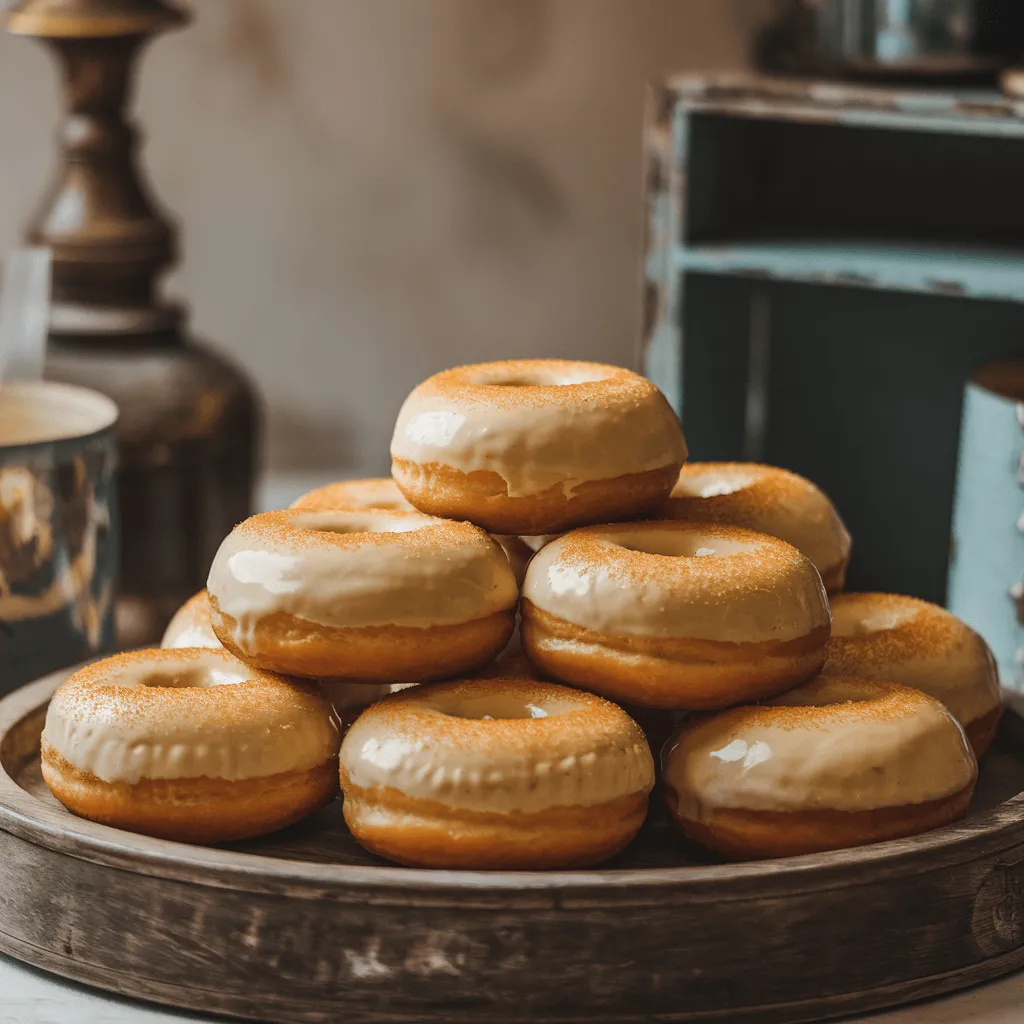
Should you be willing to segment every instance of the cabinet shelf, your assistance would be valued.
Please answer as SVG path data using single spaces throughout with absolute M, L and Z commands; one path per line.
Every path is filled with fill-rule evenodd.
M 838 286 L 1020 303 L 1024 303 L 1024 252 L 1007 249 L 974 249 L 870 244 L 851 241 L 827 242 L 751 242 L 721 243 L 674 248 L 672 256 L 676 268 L 685 272 L 765 280 Z

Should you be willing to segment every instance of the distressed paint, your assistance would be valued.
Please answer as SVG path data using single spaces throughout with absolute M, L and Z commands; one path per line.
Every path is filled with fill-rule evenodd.
M 773 242 L 761 244 L 674 246 L 671 260 L 676 271 L 734 275 L 747 278 L 897 291 L 999 301 L 1024 302 L 1024 258 L 1010 251 L 954 250 L 938 247 L 901 247 L 886 244 Z
M 736 117 L 759 118 L 907 130 L 1024 137 L 1024 102 L 989 91 L 931 92 L 902 88 L 862 87 L 837 83 L 766 78 L 729 73 L 704 77 L 685 76 L 670 80 L 665 87 L 680 107 L 692 112 L 721 113 Z
M 1018 525 L 1024 503 L 1024 489 L 1018 473 L 1024 441 L 1016 401 L 995 393 L 973 381 L 966 387 L 953 521 L 953 551 L 949 581 L 949 609 L 981 633 L 993 649 L 1004 685 L 1024 686 L 1024 666 L 1018 654 L 1024 649 L 1024 628 L 1019 615 L 1022 576 L 1024 572 L 1024 535 Z

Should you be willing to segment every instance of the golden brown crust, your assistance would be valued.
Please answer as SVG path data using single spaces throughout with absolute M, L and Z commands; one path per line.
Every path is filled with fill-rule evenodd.
M 950 797 L 922 804 L 849 812 L 832 810 L 789 812 L 777 812 L 736 809 L 707 809 L 703 822 L 687 818 L 679 813 L 677 793 L 665 782 L 664 789 L 668 809 L 687 838 L 729 859 L 738 860 L 765 859 L 831 851 L 911 836 L 950 824 L 965 816 L 973 791 L 973 785 Z
M 423 628 L 397 626 L 345 628 L 323 627 L 281 612 L 262 618 L 246 638 L 251 644 L 243 651 L 234 640 L 240 629 L 236 619 L 222 612 L 211 595 L 214 627 L 224 647 L 249 664 L 294 676 L 380 683 L 423 682 L 475 670 L 499 653 L 506 646 L 515 626 L 514 612 L 502 612 L 461 624 Z
M 129 831 L 175 841 L 193 843 L 220 843 L 263 835 L 293 824 L 329 802 L 338 791 L 337 761 L 336 757 L 311 770 L 236 781 L 206 778 L 171 780 L 144 780 L 136 784 L 109 783 L 74 768 L 44 741 L 42 748 L 42 774 L 53 795 L 72 812 L 84 818 Z
M 555 678 L 620 701 L 653 708 L 678 709 L 715 709 L 775 695 L 817 674 L 824 662 L 829 630 L 825 625 L 796 640 L 746 644 L 663 637 L 614 636 L 587 629 L 545 612 L 523 598 L 521 631 L 524 648 L 531 661 Z
M 554 486 L 542 493 L 525 497 L 509 497 L 505 480 L 499 474 L 488 471 L 463 472 L 438 463 L 420 464 L 396 458 L 393 462 L 394 477 L 405 497 L 420 511 L 447 518 L 467 520 L 498 534 L 533 535 L 555 533 L 588 524 L 636 518 L 656 508 L 670 491 L 678 475 L 678 466 L 673 464 L 656 470 L 579 484 L 568 497 L 562 485 Z
M 647 793 L 639 793 L 593 807 L 561 807 L 534 813 L 486 813 L 450 807 L 433 801 L 410 798 L 390 787 L 363 789 L 352 786 L 341 769 L 341 783 L 345 792 L 344 817 L 354 837 L 365 847 L 390 860 L 413 867 L 484 870 L 549 870 L 588 867 L 606 860 L 629 844 L 644 822 L 648 800 Z

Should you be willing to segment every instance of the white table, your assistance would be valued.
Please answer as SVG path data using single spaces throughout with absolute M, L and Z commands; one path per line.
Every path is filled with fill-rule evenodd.
M 50 976 L 0 955 L 0 1024 L 169 1024 L 215 1020 L 209 1017 L 173 1012 L 109 996 Z M 988 985 L 926 1004 L 919 1004 L 896 1011 L 856 1018 L 855 1024 L 1020 1024 L 1024 1017 L 1024 972 Z

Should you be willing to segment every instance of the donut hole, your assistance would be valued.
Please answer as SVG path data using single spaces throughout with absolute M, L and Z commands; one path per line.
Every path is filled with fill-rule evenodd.
M 514 694 L 491 693 L 470 697 L 454 697 L 438 700 L 435 704 L 436 710 L 449 717 L 481 721 L 516 720 L 549 718 L 575 710 L 576 705 L 570 702 L 539 698 L 534 700 Z
M 836 677 L 823 677 L 816 682 L 801 686 L 768 700 L 764 703 L 773 706 L 799 708 L 821 708 L 831 706 L 873 702 L 880 697 L 876 687 L 869 683 Z
M 423 528 L 430 523 L 429 517 L 419 515 L 415 513 L 406 513 L 401 516 L 375 515 L 372 510 L 327 510 L 301 513 L 292 518 L 292 525 L 300 529 L 318 533 L 345 534 L 374 533 L 391 533 L 412 532 Z
M 166 689 L 210 688 L 216 686 L 237 684 L 244 681 L 244 677 L 234 672 L 205 665 L 171 665 L 164 667 L 153 667 L 136 683 L 139 687 Z
M 705 499 L 729 495 L 748 488 L 756 482 L 756 477 L 751 471 L 741 468 L 734 469 L 718 469 L 695 473 L 683 473 L 672 492 L 672 497 L 681 498 L 696 498 Z
M 490 386 L 503 387 L 514 387 L 537 386 L 538 384 L 545 383 L 534 379 L 528 379 L 523 377 L 513 379 L 493 381 L 489 382 Z
M 885 607 L 866 609 L 857 606 L 856 602 L 837 601 L 832 610 L 832 635 L 846 638 L 866 636 L 895 629 L 908 622 L 917 615 L 918 609 L 913 607 Z
M 670 557 L 698 558 L 703 557 L 727 557 L 747 552 L 754 547 L 749 543 L 706 536 L 693 533 L 674 531 L 651 531 L 630 536 L 612 538 L 612 543 L 619 547 L 642 554 Z
M 486 371 L 474 382 L 478 385 L 493 387 L 566 387 L 580 384 L 600 382 L 607 379 L 608 373 L 597 371 L 592 367 L 580 367 L 575 369 L 559 370 L 539 367 L 535 370 L 523 369 L 503 373 L 500 369 Z

